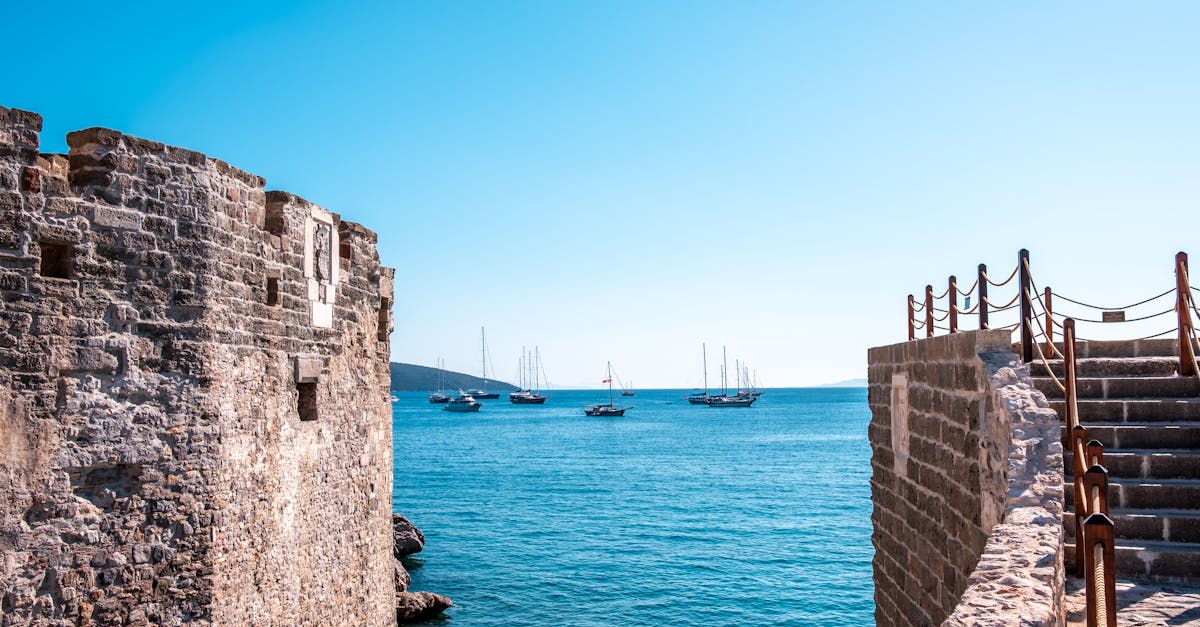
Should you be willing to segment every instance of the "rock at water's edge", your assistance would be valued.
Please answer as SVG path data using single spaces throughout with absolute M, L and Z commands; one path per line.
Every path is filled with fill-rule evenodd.
M 452 602 L 449 598 L 429 592 L 397 592 L 396 597 L 396 614 L 398 623 L 411 623 L 430 619 L 440 614 L 446 609 L 452 606 Z
M 411 576 L 399 559 L 394 559 L 394 583 L 397 592 L 405 592 L 410 584 L 411 582 Z
M 393 514 L 394 554 L 397 559 L 412 554 L 420 552 L 423 548 L 425 541 L 423 534 L 403 515 Z

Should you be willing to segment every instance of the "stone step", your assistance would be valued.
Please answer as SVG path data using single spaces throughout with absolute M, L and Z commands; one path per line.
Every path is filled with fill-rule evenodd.
M 1144 398 L 1151 397 L 1156 399 L 1165 398 L 1192 398 L 1200 396 L 1200 379 L 1191 376 L 1184 377 L 1172 376 L 1111 377 L 1105 378 L 1077 377 L 1076 393 L 1078 399 L 1092 398 L 1111 399 Z M 1064 396 L 1053 379 L 1046 377 L 1037 377 L 1033 379 L 1035 387 L 1049 399 L 1060 399 Z
M 1193 584 L 1200 583 L 1200 543 L 1160 542 L 1133 540 L 1119 540 L 1114 544 L 1118 575 L 1158 582 L 1171 582 Z M 1066 543 L 1064 555 L 1068 572 L 1074 572 L 1074 541 Z
M 1162 510 L 1110 509 L 1110 516 L 1114 522 L 1114 530 L 1119 539 L 1143 540 L 1147 541 L 1200 543 L 1200 510 Z M 1075 532 L 1075 521 L 1073 512 L 1067 511 L 1064 515 L 1064 529 L 1068 539 L 1073 539 Z
M 1177 357 L 1142 357 L 1138 358 L 1077 358 L 1076 369 L 1078 377 L 1153 376 L 1176 376 L 1179 362 Z M 1029 364 L 1032 377 L 1047 377 L 1047 367 L 1039 359 Z M 1061 379 L 1064 375 L 1064 363 L 1062 359 L 1048 360 L 1049 371 Z
M 1104 452 L 1103 464 L 1113 478 L 1133 478 L 1200 479 L 1200 448 L 1195 449 L 1120 449 L 1108 450 Z M 1074 453 L 1068 449 L 1064 453 L 1064 462 L 1068 477 L 1072 476 Z
M 1182 398 L 1160 399 L 1128 398 L 1124 399 L 1079 399 L 1078 406 L 1081 422 L 1085 424 L 1089 422 L 1200 422 L 1200 398 Z M 1051 399 L 1048 404 L 1061 416 L 1065 416 L 1065 402 L 1060 399 Z
M 1104 445 L 1106 453 L 1128 450 L 1157 449 L 1192 450 L 1200 449 L 1200 422 L 1177 423 L 1139 422 L 1119 423 L 1091 422 L 1084 420 L 1080 423 L 1085 427 L 1088 440 L 1097 440 Z M 1070 449 L 1067 430 L 1064 425 L 1062 429 L 1062 440 L 1065 451 Z
M 1135 509 L 1200 510 L 1200 480 L 1186 479 L 1156 479 L 1118 478 L 1110 477 L 1108 488 L 1108 506 L 1110 510 L 1119 509 Z M 1073 480 L 1064 482 L 1064 503 L 1067 510 L 1074 510 L 1074 488 Z
M 1157 338 L 1146 340 L 1081 341 L 1076 340 L 1076 358 L 1113 358 L 1178 356 L 1178 341 L 1174 338 Z M 1020 356 L 1022 349 L 1018 342 L 1013 344 L 1013 351 Z M 1062 342 L 1056 342 L 1055 347 L 1061 354 L 1063 347 Z

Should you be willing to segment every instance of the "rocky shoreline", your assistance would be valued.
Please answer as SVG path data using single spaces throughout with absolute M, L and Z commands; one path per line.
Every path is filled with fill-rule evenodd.
M 423 549 L 425 542 L 424 535 L 403 515 L 393 513 L 393 537 L 394 541 L 396 614 L 398 624 L 407 624 L 420 622 L 436 617 L 453 605 L 450 598 L 433 593 L 421 591 L 411 592 L 407 590 L 411 581 L 411 577 L 403 565 L 402 558 L 419 552 Z

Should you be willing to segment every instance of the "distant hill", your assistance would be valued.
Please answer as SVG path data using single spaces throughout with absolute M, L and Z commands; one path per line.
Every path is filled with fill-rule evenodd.
M 389 366 L 391 381 L 391 389 L 398 391 L 431 391 L 437 389 L 439 369 L 410 364 L 391 362 Z M 460 389 L 481 388 L 484 382 L 481 378 L 466 374 L 448 371 L 444 371 L 443 386 L 445 390 L 454 391 Z M 487 391 L 513 391 L 518 389 L 516 386 L 488 378 Z
M 868 381 L 864 378 L 855 378 L 834 383 L 824 384 L 818 387 L 827 388 L 851 388 L 868 387 Z

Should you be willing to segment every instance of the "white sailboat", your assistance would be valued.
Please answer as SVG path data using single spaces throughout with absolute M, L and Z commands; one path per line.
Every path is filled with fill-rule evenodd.
M 487 391 L 487 366 L 488 362 L 487 355 L 487 346 L 486 341 L 485 328 L 481 326 L 481 359 L 482 381 L 483 379 L 482 389 L 469 389 L 466 393 L 477 399 L 499 399 L 499 392 L 491 392 Z
M 722 383 L 722 395 L 709 398 L 708 407 L 750 407 L 758 399 L 755 397 L 747 397 L 743 398 L 738 396 L 730 397 L 727 392 L 727 378 L 726 376 L 727 364 L 725 353 L 725 349 L 723 346 Z
M 706 350 L 706 345 L 702 342 L 702 356 L 704 368 L 704 393 L 692 394 L 686 397 L 690 404 L 703 405 L 707 405 L 712 397 L 708 393 L 707 367 Z
M 428 395 L 428 399 L 430 403 L 440 404 L 450 402 L 451 397 L 444 393 L 444 361 L 439 356 L 438 365 L 437 390 Z
M 521 384 L 521 389 L 508 395 L 512 404 L 544 404 L 548 397 L 541 394 L 539 388 L 541 364 L 540 359 L 540 351 L 536 346 L 534 351 L 527 355 L 523 346 L 522 361 L 520 370 Z
M 589 406 L 585 410 L 585 414 L 589 416 L 623 416 L 628 407 L 616 407 L 614 403 L 612 382 L 613 380 L 611 362 L 607 362 L 607 377 L 603 382 L 608 384 L 609 392 L 609 403 Z

